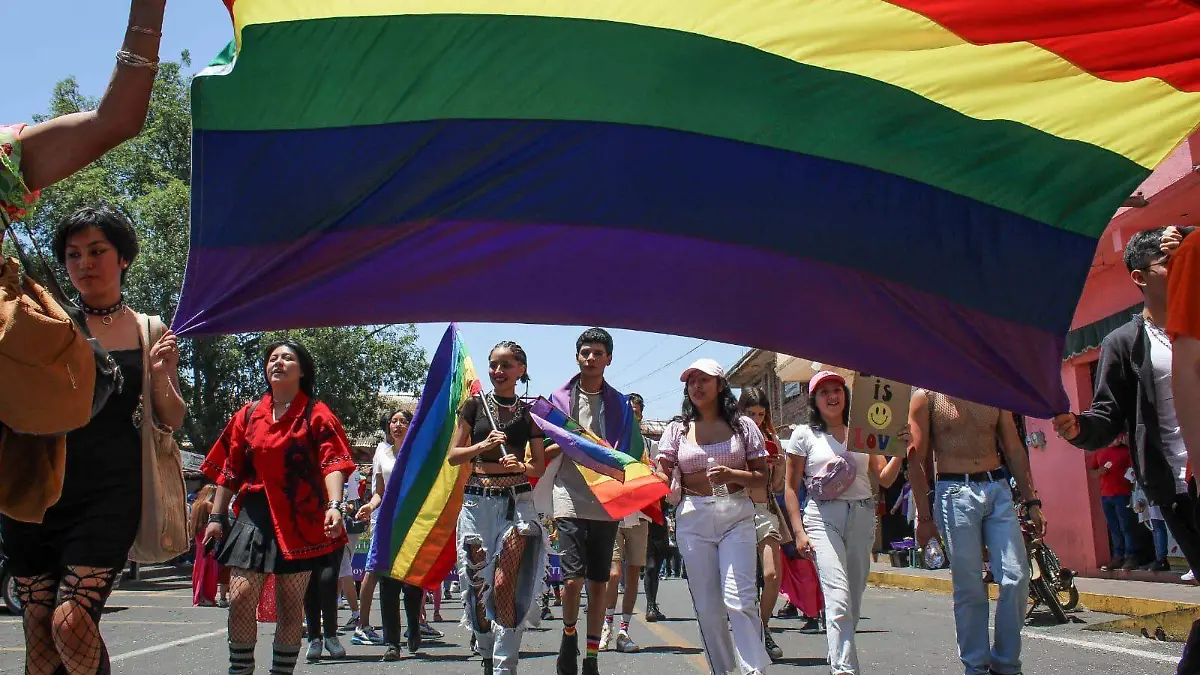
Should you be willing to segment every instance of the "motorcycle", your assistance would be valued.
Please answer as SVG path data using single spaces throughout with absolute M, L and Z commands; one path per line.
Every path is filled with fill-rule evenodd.
M 2 595 L 4 605 L 10 614 L 18 615 L 22 615 L 22 607 L 16 591 L 16 586 L 15 582 L 7 570 L 7 560 L 3 553 L 3 544 L 0 540 L 0 595 Z
M 1022 520 L 1022 529 L 1029 558 L 1030 578 L 1028 610 L 1027 608 L 1026 619 L 1040 606 L 1045 606 L 1059 624 L 1070 622 L 1066 612 L 1075 609 L 1079 602 L 1079 593 L 1074 582 L 1075 572 L 1062 567 L 1058 558 L 1042 538 L 1033 535 L 1026 521 Z

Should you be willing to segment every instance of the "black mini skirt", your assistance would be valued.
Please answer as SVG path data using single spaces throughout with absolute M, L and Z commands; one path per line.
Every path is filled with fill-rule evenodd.
M 281 575 L 315 571 L 340 561 L 339 551 L 311 558 L 297 559 L 287 559 L 279 547 L 267 498 L 261 493 L 247 493 L 240 502 L 240 512 L 226 536 L 217 555 L 218 563 L 229 567 L 254 572 Z

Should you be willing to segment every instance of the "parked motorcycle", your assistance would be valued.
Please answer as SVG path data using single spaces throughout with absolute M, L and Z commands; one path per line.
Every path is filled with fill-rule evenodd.
M 1071 570 L 1063 568 L 1058 558 L 1046 543 L 1039 537 L 1033 536 L 1027 523 L 1022 519 L 1022 529 L 1029 558 L 1030 577 L 1029 600 L 1026 619 L 1040 606 L 1045 606 L 1059 624 L 1069 622 L 1066 612 L 1078 606 L 1079 594 L 1074 582 L 1075 573 Z
M 10 614 L 20 615 L 22 611 L 21 603 L 17 595 L 15 582 L 12 578 L 7 569 L 7 560 L 3 553 L 3 544 L 0 540 L 0 595 L 2 595 L 4 605 Z

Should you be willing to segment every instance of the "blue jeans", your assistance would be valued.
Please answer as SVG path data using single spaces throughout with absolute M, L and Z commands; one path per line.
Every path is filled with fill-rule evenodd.
M 1136 556 L 1137 552 L 1134 536 L 1134 529 L 1137 525 L 1137 518 L 1130 506 L 1130 495 L 1121 495 L 1119 496 L 1105 496 L 1101 498 L 1104 513 L 1106 518 L 1111 545 L 1111 552 L 1114 563 L 1119 559 L 1129 556 Z
M 1151 519 L 1151 526 L 1155 548 L 1156 560 L 1162 561 L 1166 561 L 1168 557 L 1169 545 L 1168 530 L 1165 521 L 1158 519 Z
M 533 605 L 539 575 L 544 568 L 545 558 L 544 541 L 531 492 L 511 497 L 507 495 L 493 496 L 465 495 L 458 522 L 457 537 L 459 580 L 464 593 L 466 623 L 475 633 L 478 651 L 485 658 L 492 657 L 495 675 L 516 673 L 526 616 Z M 502 544 L 513 529 L 526 540 L 513 600 L 516 616 L 520 618 L 516 626 L 504 627 L 497 619 L 494 593 L 496 568 Z M 491 629 L 484 632 L 474 609 L 480 597 Z M 481 546 L 486 555 L 481 565 L 473 565 L 467 549 Z M 512 504 L 513 518 L 507 515 Z
M 934 515 L 949 555 L 953 588 L 953 600 L 959 655 L 967 675 L 988 675 L 989 670 L 1008 675 L 1020 672 L 1021 631 L 1027 604 L 1029 580 L 1028 557 L 1008 481 L 966 482 L 939 480 L 936 485 Z M 982 549 L 985 544 L 988 550 L 992 573 L 999 585 L 999 598 L 996 609 L 994 647 L 989 647 L 989 600 L 986 586 L 982 580 Z

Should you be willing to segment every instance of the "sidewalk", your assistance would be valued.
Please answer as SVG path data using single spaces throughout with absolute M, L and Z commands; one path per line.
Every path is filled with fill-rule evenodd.
M 1200 588 L 1178 584 L 1091 578 L 1076 578 L 1075 582 L 1080 594 L 1080 604 L 1093 611 L 1129 616 L 1143 616 L 1181 610 L 1200 610 Z M 949 569 L 931 570 L 908 568 L 896 568 L 881 562 L 872 564 L 869 583 L 875 586 L 949 594 L 952 590 Z M 989 585 L 989 594 L 994 600 L 998 589 L 995 585 Z

